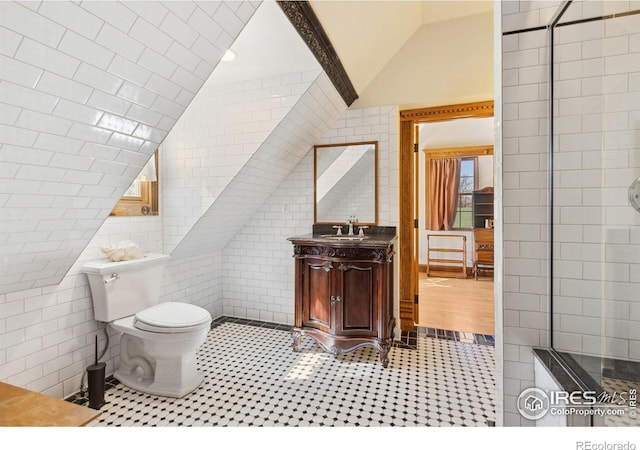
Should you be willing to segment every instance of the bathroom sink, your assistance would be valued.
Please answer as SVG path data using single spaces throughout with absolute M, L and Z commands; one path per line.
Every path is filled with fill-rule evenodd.
M 326 238 L 336 240 L 347 240 L 360 241 L 368 238 L 370 236 L 360 236 L 356 235 L 352 236 L 344 235 L 328 234 L 324 234 L 326 235 L 321 235 L 322 238 Z

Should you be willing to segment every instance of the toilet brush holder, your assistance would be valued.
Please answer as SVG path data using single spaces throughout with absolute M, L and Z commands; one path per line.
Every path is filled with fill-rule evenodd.
M 88 386 L 89 407 L 93 409 L 100 409 L 105 403 L 104 397 L 105 393 L 105 375 L 106 363 L 102 362 L 92 365 L 87 368 Z

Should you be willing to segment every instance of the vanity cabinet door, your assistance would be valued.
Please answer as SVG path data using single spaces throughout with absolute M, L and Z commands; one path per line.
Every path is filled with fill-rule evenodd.
M 321 258 L 305 258 L 302 262 L 302 325 L 305 327 L 312 327 L 329 333 L 334 332 L 332 325 L 332 304 L 331 299 L 332 293 L 334 266 L 332 262 Z
M 335 319 L 335 334 L 341 336 L 358 336 L 363 337 L 368 336 L 375 337 L 378 333 L 378 321 L 380 282 L 380 264 L 369 262 L 358 261 L 356 262 L 340 262 L 335 273 L 335 291 L 333 299 Z

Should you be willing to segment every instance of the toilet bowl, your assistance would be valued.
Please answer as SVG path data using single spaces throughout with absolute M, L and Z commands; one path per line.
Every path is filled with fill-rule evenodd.
M 201 384 L 205 377 L 197 370 L 196 350 L 205 342 L 211 323 L 211 317 L 207 311 L 199 307 L 185 303 L 167 302 L 146 309 L 134 315 L 119 319 L 110 324 L 113 329 L 123 333 L 120 344 L 120 363 L 113 376 L 129 387 L 138 391 L 173 397 L 181 397 L 191 392 Z
M 120 360 L 113 376 L 127 386 L 138 391 L 161 396 L 182 397 L 196 389 L 205 378 L 197 367 L 196 353 L 205 341 L 211 325 L 211 316 L 207 310 L 191 304 L 176 302 L 160 302 L 159 291 L 164 263 L 169 256 L 149 254 L 140 259 L 115 263 L 107 260 L 93 261 L 85 264 L 81 269 L 89 279 L 93 299 L 95 320 L 109 323 L 112 329 L 121 333 L 120 348 Z

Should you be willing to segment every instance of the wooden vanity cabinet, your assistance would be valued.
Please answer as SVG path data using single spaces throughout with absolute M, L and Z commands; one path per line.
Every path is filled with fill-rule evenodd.
M 364 346 L 372 346 L 377 349 L 384 368 L 388 365 L 388 353 L 392 344 L 395 321 L 393 314 L 393 254 L 392 243 L 387 240 L 369 242 L 357 241 L 353 243 L 319 242 L 311 240 L 303 241 L 290 238 L 294 244 L 295 270 L 295 323 L 292 329 L 293 349 L 297 352 L 303 335 L 313 337 L 326 351 L 336 354 L 346 353 Z

